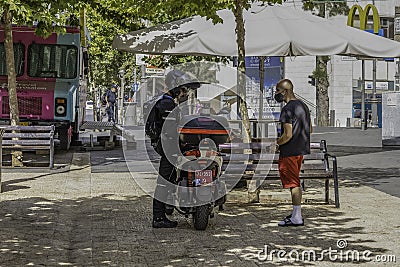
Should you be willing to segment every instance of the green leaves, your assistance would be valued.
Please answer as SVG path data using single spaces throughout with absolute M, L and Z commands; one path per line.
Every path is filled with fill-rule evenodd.
M 54 1 L 46 0 L 42 1 L 34 0 L 27 1 L 17 0 L 0 0 L 1 6 L 8 8 L 12 15 L 13 19 L 12 23 L 18 25 L 31 25 L 38 24 L 36 34 L 45 37 L 51 34 L 51 32 L 61 32 L 65 31 L 64 26 L 66 22 L 74 10 L 75 6 L 81 1 L 71 0 L 70 1 L 64 0 L 52 0 Z
M 330 1 L 328 0 L 324 1 L 312 0 L 303 0 L 303 9 L 306 10 L 314 10 L 314 9 L 318 10 L 318 16 L 322 17 L 326 17 L 326 15 L 329 15 L 330 17 L 342 14 L 347 15 L 349 11 L 349 8 L 347 4 L 347 1 L 342 1 L 334 0 Z M 327 10 L 328 14 L 324 14 Z

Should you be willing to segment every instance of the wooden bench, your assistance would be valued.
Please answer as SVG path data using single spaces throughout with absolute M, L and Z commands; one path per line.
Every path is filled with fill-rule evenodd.
M 99 131 L 103 131 L 110 130 L 110 136 L 97 136 L 97 142 L 99 142 L 101 147 L 95 147 L 93 138 L 93 134 L 90 134 L 90 147 L 85 146 L 82 148 L 86 151 L 97 150 L 105 150 L 114 149 L 115 146 L 122 145 L 117 141 L 117 136 L 126 136 L 126 133 L 124 129 L 121 125 L 116 124 L 112 122 L 92 121 L 86 121 L 81 125 L 80 130 Z M 127 142 L 127 143 L 132 144 L 132 142 L 136 148 L 136 141 L 134 140 L 134 136 L 129 136 Z
M 275 154 L 273 150 L 275 147 L 275 142 L 266 142 L 254 143 L 247 144 L 239 143 L 229 143 L 220 145 L 220 150 L 223 157 L 223 164 L 222 168 L 223 172 L 221 178 L 228 183 L 233 180 L 238 181 L 241 179 L 250 179 L 262 181 L 267 180 L 276 180 L 280 179 L 278 165 L 279 154 Z M 337 160 L 335 156 L 327 152 L 326 140 L 316 143 L 311 143 L 311 154 L 305 155 L 304 158 L 300 175 L 303 184 L 305 179 L 321 179 L 325 180 L 325 203 L 329 203 L 329 180 L 333 178 L 335 201 L 335 207 L 339 209 L 339 195 L 337 169 Z
M 4 151 L 13 151 L 17 150 L 22 151 L 38 151 L 49 150 L 49 168 L 54 168 L 54 134 L 55 128 L 52 124 L 52 126 L 3 126 L 4 132 L 2 140 L 2 145 L 3 153 L 4 155 Z

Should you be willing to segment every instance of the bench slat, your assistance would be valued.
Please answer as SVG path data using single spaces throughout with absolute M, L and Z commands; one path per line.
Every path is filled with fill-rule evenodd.
M 310 154 L 304 155 L 304 160 L 321 160 L 325 159 L 325 154 L 323 153 L 312 153 Z
M 2 146 L 3 150 L 3 153 L 6 149 L 11 150 L 24 150 L 28 151 L 33 150 L 48 150 L 50 149 L 49 146 Z
M 11 151 L 15 150 L 22 151 L 26 151 L 49 150 L 49 168 L 54 168 L 54 135 L 55 127 L 54 125 L 48 126 L 13 126 L 7 125 L 3 127 L 1 125 L 0 128 L 5 130 L 2 140 L 1 145 L 3 151 Z
M 223 163 L 221 169 L 225 171 L 228 167 L 230 171 L 234 169 L 238 170 L 255 171 L 269 171 L 278 170 L 278 164 L 246 164 L 234 163 L 230 162 L 232 163 Z M 322 163 L 315 163 L 317 164 L 312 163 L 302 164 L 302 168 L 300 169 L 303 171 L 319 171 L 317 170 L 325 171 L 326 169 L 324 162 L 320 162 Z
M 3 140 L 2 142 L 3 146 L 12 145 L 22 145 L 20 146 L 28 145 L 32 146 L 33 145 L 49 145 L 50 147 L 50 140 L 44 140 L 41 139 L 37 140 Z
M 272 145 L 274 145 L 274 143 L 270 142 L 265 142 L 263 143 L 228 143 L 220 144 L 219 147 L 221 149 L 260 149 L 268 147 Z
M 224 143 L 219 145 L 219 148 L 223 150 L 236 149 L 266 149 L 267 147 L 274 146 L 276 142 L 259 142 L 255 143 Z M 310 149 L 315 150 L 322 150 L 323 148 L 320 142 L 312 142 L 314 143 L 310 143 Z
M 269 161 L 278 160 L 279 156 L 278 154 L 222 154 L 223 159 L 224 163 L 225 161 L 229 162 L 236 161 L 246 161 L 250 160 L 265 161 Z
M 250 160 L 263 161 L 277 161 L 279 158 L 279 154 L 230 154 L 222 153 L 223 160 L 227 162 L 238 161 L 246 161 Z M 304 160 L 322 160 L 326 157 L 324 153 L 311 153 L 313 154 L 304 155 Z
M 10 131 L 26 131 L 31 132 L 44 131 L 48 131 L 50 132 L 53 128 L 53 126 L 12 126 L 6 125 L 4 127 L 7 132 Z
M 277 172 L 270 172 L 267 176 L 264 174 L 254 174 L 256 175 L 248 174 L 234 174 L 230 173 L 226 174 L 222 174 L 220 178 L 218 179 L 227 180 L 238 180 L 242 178 L 245 179 L 276 180 L 280 179 L 279 173 Z M 328 179 L 333 178 L 333 173 L 331 172 L 324 172 L 320 173 L 300 173 L 300 178 L 303 179 Z
M 28 133 L 29 132 L 13 133 L 7 133 L 7 132 L 3 134 L 3 139 L 19 138 L 24 139 L 33 139 L 37 138 L 38 139 L 49 138 L 53 136 L 53 134 L 49 132 L 49 133 L 42 132 L 38 132 L 32 133 L 34 132 Z
M 279 176 L 279 171 L 275 169 L 271 170 L 256 170 L 237 168 L 230 168 L 225 171 L 224 170 L 224 174 L 234 174 L 253 175 L 260 175 L 275 176 Z M 304 176 L 311 175 L 323 175 L 323 177 L 325 173 L 332 173 L 332 171 L 327 171 L 323 169 L 318 169 L 320 170 L 302 170 L 299 174 Z

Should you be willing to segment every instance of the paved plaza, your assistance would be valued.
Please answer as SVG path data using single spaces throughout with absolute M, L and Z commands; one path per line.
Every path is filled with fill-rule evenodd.
M 394 260 L 400 261 L 400 222 L 398 214 L 399 209 L 400 149 L 380 147 L 380 129 L 369 130 L 328 128 L 316 130 L 312 138 L 315 142 L 326 138 L 329 151 L 338 156 L 341 206 L 338 210 L 332 204 L 322 204 L 322 183 L 316 181 L 306 185 L 304 209 L 305 227 L 287 228 L 278 227 L 276 223 L 290 212 L 289 192 L 281 190 L 278 181 L 263 189 L 260 203 L 246 203 L 246 194 L 240 188 L 229 194 L 225 210 L 216 214 L 205 231 L 195 231 L 191 220 L 174 213 L 173 218 L 179 221 L 177 229 L 152 229 L 151 224 L 151 197 L 144 193 L 134 180 L 138 178 L 151 180 L 155 178 L 154 170 L 140 169 L 144 149 L 139 146 L 135 154 L 138 158 L 132 161 L 138 168 L 129 170 L 122 150 L 82 152 L 76 149 L 66 153 L 56 152 L 57 170 L 50 171 L 46 168 L 2 169 L 3 191 L 0 195 L 0 266 L 230 266 L 399 266 Z M 139 141 L 142 137 L 138 129 L 135 134 Z

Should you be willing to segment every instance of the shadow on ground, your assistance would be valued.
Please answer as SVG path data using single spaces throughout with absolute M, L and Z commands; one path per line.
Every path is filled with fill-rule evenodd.
M 356 187 L 362 185 L 368 186 L 396 197 L 400 197 L 400 168 L 367 168 L 369 169 L 361 168 L 346 168 L 344 169 L 339 169 L 338 173 L 340 181 L 340 187 Z
M 327 147 L 329 153 L 330 153 L 338 157 L 353 155 L 367 154 L 380 152 L 396 150 L 400 150 L 400 146 L 386 147 L 362 147 L 346 146 L 342 146 L 334 145 L 330 146 L 329 143 Z
M 267 245 L 272 249 L 283 249 L 288 252 L 297 248 L 299 252 L 314 249 L 317 253 L 330 248 L 337 249 L 336 245 L 339 238 L 349 240 L 356 234 L 362 234 L 366 238 L 349 241 L 348 249 L 361 251 L 370 250 L 374 253 L 384 253 L 386 249 L 369 246 L 375 242 L 369 239 L 362 226 L 354 227 L 347 224 L 359 219 L 351 216 L 344 218 L 341 211 L 319 205 L 308 205 L 304 214 L 308 227 L 282 228 L 276 226 L 277 220 L 287 215 L 290 207 L 286 205 L 271 204 L 267 205 L 240 205 L 228 204 L 225 210 L 217 215 L 211 222 L 207 231 L 194 231 L 190 220 L 175 214 L 175 218 L 179 220 L 178 229 L 154 229 L 150 227 L 151 212 L 150 214 L 151 201 L 150 197 L 125 197 L 110 195 L 101 195 L 91 198 L 50 200 L 45 198 L 35 197 L 12 200 L 4 200 L 0 202 L 0 262 L 2 266 L 42 265 L 47 266 L 65 265 L 82 266 L 131 266 L 136 263 L 151 266 L 191 266 L 195 265 L 208 266 L 250 266 L 261 264 L 256 255 Z M 287 262 L 276 262 L 276 266 L 286 266 Z M 309 261 L 307 265 L 317 265 L 317 262 Z M 301 262 L 293 262 L 292 265 L 302 265 Z

